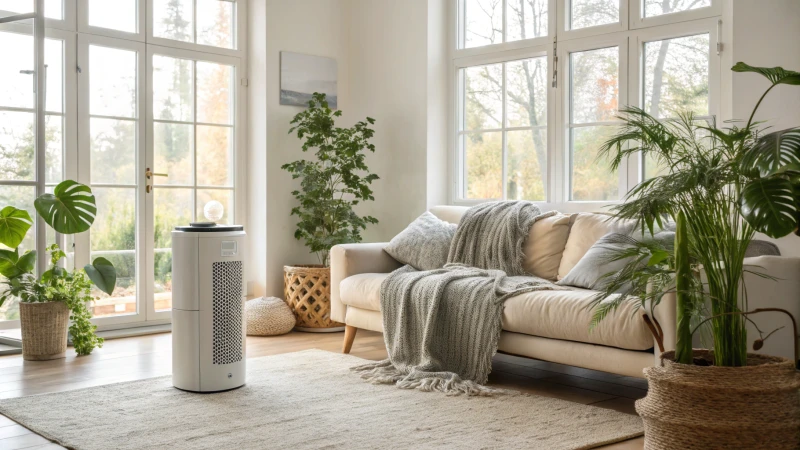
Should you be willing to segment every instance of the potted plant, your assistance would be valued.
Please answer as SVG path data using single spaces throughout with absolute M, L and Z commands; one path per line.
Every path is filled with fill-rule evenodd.
M 358 215 L 353 208 L 365 201 L 374 200 L 371 184 L 380 177 L 368 172 L 365 149 L 373 153 L 376 147 L 369 142 L 375 131 L 369 127 L 376 122 L 371 117 L 348 128 L 335 126 L 335 119 L 341 117 L 342 110 L 333 111 L 329 106 L 325 94 L 315 93 L 308 108 L 294 117 L 289 134 L 295 133 L 303 141 L 302 152 L 314 149 L 314 158 L 300 160 L 281 166 L 299 180 L 302 188 L 291 192 L 300 204 L 292 209 L 291 214 L 299 218 L 294 236 L 305 244 L 319 259 L 320 265 L 297 265 L 284 267 L 285 299 L 297 316 L 297 329 L 304 331 L 326 331 L 341 330 L 343 325 L 330 320 L 330 282 L 329 251 L 337 244 L 362 242 L 361 232 L 370 224 L 378 224 L 376 217 Z
M 595 324 L 624 302 L 634 302 L 646 310 L 644 317 L 663 352 L 663 332 L 652 311 L 666 295 L 676 295 L 677 341 L 675 351 L 661 354 L 662 365 L 644 370 L 649 383 L 648 395 L 635 405 L 645 424 L 646 448 L 795 448 L 800 440 L 800 378 L 796 371 L 796 361 L 748 353 L 746 322 L 757 320 L 753 315 L 764 312 L 786 312 L 773 309 L 747 311 L 747 291 L 742 289 L 745 253 L 757 230 L 776 238 L 797 231 L 800 208 L 800 128 L 766 134 L 762 125 L 753 121 L 760 101 L 746 123 L 722 128 L 683 113 L 678 120 L 660 120 L 635 107 L 621 110 L 622 130 L 602 146 L 600 156 L 609 156 L 615 169 L 628 157 L 640 152 L 663 167 L 662 174 L 639 184 L 615 210 L 617 218 L 634 219 L 651 234 L 668 219 L 678 220 L 674 244 L 620 236 L 613 260 L 628 260 L 624 269 L 609 276 L 607 289 L 595 299 Z M 732 68 L 737 72 L 754 72 L 764 76 L 771 82 L 762 99 L 778 84 L 800 85 L 800 73 L 778 68 L 758 68 L 740 62 Z M 712 350 L 693 350 L 693 336 L 701 330 L 707 331 L 713 339 Z M 769 335 L 759 330 L 756 351 Z M 795 346 L 797 350 L 797 330 L 794 326 Z
M 71 335 L 74 348 L 79 356 L 90 354 L 94 348 L 102 346 L 103 340 L 95 335 L 96 327 L 90 322 L 91 314 L 86 305 L 91 299 L 91 285 L 110 295 L 114 289 L 116 281 L 115 267 L 105 258 L 99 257 L 81 271 L 70 272 L 58 264 L 66 255 L 56 244 L 49 246 L 50 264 L 47 270 L 38 277 L 34 275 L 37 251 L 28 251 L 21 255 L 19 247 L 33 223 L 28 212 L 11 206 L 5 206 L 0 212 L 0 242 L 8 249 L 0 249 L 0 273 L 4 278 L 4 287 L 0 293 L 0 306 L 10 298 L 20 299 L 20 315 L 23 351 L 23 358 L 27 360 L 48 360 L 64 357 L 67 345 L 67 331 Z M 68 180 L 56 186 L 52 194 L 43 194 L 35 200 L 34 205 L 37 212 L 47 224 L 60 234 L 74 234 L 88 231 L 94 220 L 96 212 L 96 203 L 90 187 Z

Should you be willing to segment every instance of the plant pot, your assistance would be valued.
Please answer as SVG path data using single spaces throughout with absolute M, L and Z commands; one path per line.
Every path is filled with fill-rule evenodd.
M 297 319 L 295 329 L 299 331 L 316 332 L 334 332 L 344 330 L 344 325 L 330 319 L 330 268 L 318 265 L 284 266 L 284 286 L 285 300 L 294 313 Z
M 31 303 L 20 302 L 20 314 L 22 341 L 22 352 L 24 360 L 40 361 L 64 358 L 66 354 L 68 329 L 70 313 L 66 304 L 61 302 Z
M 649 383 L 649 389 L 646 397 L 636 402 L 636 410 L 645 422 L 645 449 L 796 449 L 800 440 L 800 375 L 795 369 L 795 364 L 787 359 L 748 353 L 748 365 L 744 367 L 721 367 L 678 364 L 674 362 L 674 352 L 666 352 L 661 356 L 662 366 L 645 369 L 645 375 Z M 713 352 L 695 349 L 694 356 L 713 362 Z

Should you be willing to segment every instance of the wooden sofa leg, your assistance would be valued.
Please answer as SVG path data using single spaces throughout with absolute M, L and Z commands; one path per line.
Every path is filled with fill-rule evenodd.
M 346 325 L 345 330 L 343 346 L 342 353 L 349 354 L 350 352 L 358 329 L 354 326 Z

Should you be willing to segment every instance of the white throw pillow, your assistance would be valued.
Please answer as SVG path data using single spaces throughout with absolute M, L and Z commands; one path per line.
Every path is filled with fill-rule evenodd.
M 403 231 L 390 241 L 385 251 L 396 260 L 404 264 L 408 264 L 418 270 L 431 270 L 442 268 L 447 262 L 450 245 L 458 225 L 442 221 L 430 212 L 425 212 L 413 222 Z

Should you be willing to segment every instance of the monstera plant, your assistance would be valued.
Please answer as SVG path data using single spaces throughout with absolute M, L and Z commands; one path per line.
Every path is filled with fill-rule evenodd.
M 92 300 L 91 289 L 92 283 L 101 291 L 111 295 L 116 285 L 116 269 L 106 258 L 98 257 L 81 271 L 70 272 L 58 263 L 67 255 L 55 244 L 47 248 L 50 255 L 48 268 L 38 277 L 34 274 L 37 257 L 36 250 L 29 250 L 22 253 L 19 248 L 34 222 L 27 211 L 6 205 L 0 212 L 0 244 L 6 248 L 0 249 L 0 274 L 3 278 L 3 287 L 0 291 L 0 307 L 10 298 L 18 298 L 23 304 L 46 303 L 64 303 L 69 311 L 69 332 L 78 355 L 89 355 L 94 348 L 102 346 L 103 340 L 95 335 L 96 327 L 90 322 L 91 314 L 86 304 Z M 56 186 L 52 194 L 46 193 L 35 199 L 34 206 L 40 217 L 59 234 L 66 235 L 81 233 L 89 230 L 94 221 L 97 209 L 94 195 L 89 187 L 68 179 Z M 24 329 L 26 309 L 20 308 Z M 23 352 L 26 345 L 26 330 L 23 329 Z

